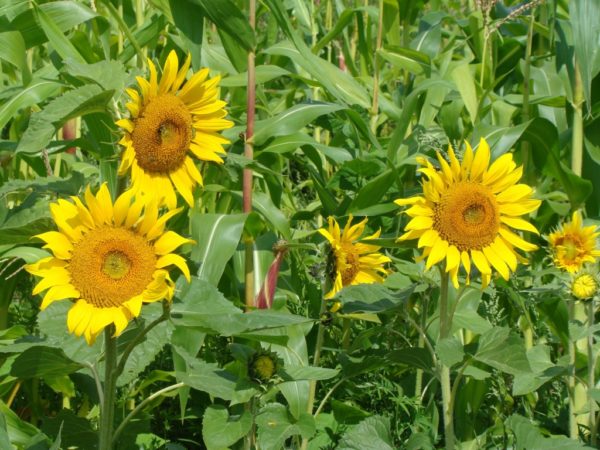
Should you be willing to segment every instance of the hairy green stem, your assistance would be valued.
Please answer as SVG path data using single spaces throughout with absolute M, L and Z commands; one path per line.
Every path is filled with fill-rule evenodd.
M 452 405 L 452 394 L 450 374 L 450 368 L 442 362 L 440 364 L 440 380 L 442 391 L 442 404 L 444 425 L 446 450 L 454 450 L 455 442 Z M 439 306 L 440 321 L 439 340 L 445 339 L 449 336 L 451 328 L 452 316 L 448 307 L 448 286 L 449 278 L 448 274 L 443 267 L 440 267 L 441 282 L 440 291 L 440 308 Z
M 169 317 L 169 306 L 167 302 L 163 302 L 163 313 L 156 319 L 140 332 L 129 342 L 127 346 L 123 352 L 118 364 L 114 372 L 116 379 L 122 373 L 124 369 L 129 356 L 134 349 L 152 329 L 164 321 Z
M 578 439 L 578 427 L 575 412 L 575 397 L 576 375 L 576 344 L 569 335 L 568 353 L 569 351 L 569 367 L 568 384 L 569 406 L 569 436 L 573 439 Z M 574 314 L 574 301 L 569 301 L 569 321 L 573 320 Z
M 315 419 L 319 414 L 320 414 L 326 403 L 329 398 L 333 393 L 345 380 L 347 379 L 343 378 L 340 380 L 332 386 L 323 398 L 317 409 L 314 414 Z
M 105 328 L 104 332 L 105 344 L 105 358 L 104 356 L 105 370 L 103 396 L 103 408 L 100 415 L 99 438 L 99 450 L 112 450 L 113 431 L 116 381 L 115 371 L 117 360 L 117 339 L 113 337 L 114 331 L 114 324 Z
M 320 357 L 324 339 L 325 326 L 323 324 L 321 319 L 327 310 L 327 300 L 323 297 L 321 304 L 319 315 L 319 322 L 313 358 L 313 366 L 318 367 L 320 363 Z M 311 380 L 309 386 L 309 391 L 307 407 L 307 413 L 312 415 L 314 406 L 317 382 L 316 380 Z M 302 450 L 306 450 L 308 446 L 308 439 L 303 437 L 301 448 Z
M 593 344 L 594 344 L 594 335 L 592 332 L 592 328 L 594 324 L 594 318 L 595 310 L 594 301 L 590 300 L 588 303 L 588 356 L 588 387 L 589 419 L 590 442 L 593 447 L 596 447 L 596 436 L 595 413 L 596 403 L 591 394 L 591 390 L 595 388 L 595 356 Z
M 152 394 L 141 402 L 139 405 L 126 416 L 114 433 L 113 441 L 112 442 L 116 445 L 118 439 L 125 427 L 131 420 L 134 417 L 148 404 L 156 398 L 173 390 L 175 390 L 185 386 L 184 382 L 181 382 L 168 386 Z

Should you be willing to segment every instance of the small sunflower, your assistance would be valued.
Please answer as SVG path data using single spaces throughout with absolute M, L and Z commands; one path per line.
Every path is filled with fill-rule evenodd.
M 161 204 L 166 204 L 169 209 L 176 208 L 176 189 L 189 205 L 193 206 L 193 187 L 204 182 L 189 152 L 201 160 L 222 163 L 223 145 L 230 142 L 218 133 L 233 126 L 233 122 L 226 120 L 225 102 L 220 100 L 218 85 L 220 77 L 208 78 L 209 69 L 205 68 L 196 73 L 184 84 L 191 60 L 189 54 L 181 69 L 176 52 L 172 50 L 168 56 L 159 82 L 155 65 L 149 59 L 150 78 L 137 77 L 139 92 L 133 89 L 126 89 L 131 101 L 126 106 L 132 117 L 116 121 L 117 125 L 126 131 L 120 142 L 125 148 L 119 170 L 121 176 L 131 170 L 133 189 L 144 194 L 156 195 Z
M 166 221 L 181 210 L 172 210 L 159 217 L 156 202 L 147 203 L 136 197 L 131 189 L 124 193 L 113 203 L 107 187 L 104 183 L 95 197 L 88 187 L 85 192 L 85 205 L 78 197 L 72 197 L 73 202 L 61 199 L 49 206 L 58 231 L 50 231 L 37 236 L 54 255 L 25 266 L 27 271 L 42 278 L 32 291 L 34 295 L 47 290 L 41 305 L 42 311 L 53 302 L 64 299 L 72 299 L 75 303 L 68 312 L 67 325 L 70 332 L 84 337 L 90 346 L 106 326 L 114 323 L 117 337 L 125 329 L 132 318 L 139 316 L 142 304 L 173 298 L 174 284 L 168 273 L 169 266 L 177 266 L 189 282 L 190 272 L 183 257 L 170 253 L 183 244 L 193 242 L 172 231 L 165 231 Z
M 332 217 L 328 218 L 329 229 L 322 228 L 318 230 L 329 242 L 331 246 L 331 254 L 330 273 L 333 284 L 332 289 L 325 295 L 325 299 L 330 299 L 345 286 L 361 284 L 382 283 L 388 271 L 383 265 L 391 261 L 390 258 L 378 252 L 381 247 L 357 242 L 363 233 L 367 222 L 367 218 L 352 226 L 353 218 L 351 214 L 342 232 L 337 221 Z M 379 238 L 380 230 L 364 238 L 365 240 Z M 341 305 L 337 301 L 331 308 L 332 313 L 338 311 Z
M 418 170 L 428 177 L 423 183 L 423 195 L 394 201 L 400 206 L 412 205 L 405 212 L 412 218 L 405 228 L 405 233 L 399 237 L 400 241 L 418 239 L 417 248 L 424 248 L 421 259 L 426 259 L 426 269 L 445 260 L 445 270 L 449 273 L 454 286 L 458 287 L 458 274 L 461 264 L 466 272 L 468 285 L 472 261 L 481 274 L 483 289 L 489 284 L 493 267 L 505 279 L 509 278 L 510 272 L 516 270 L 518 261 L 527 262 L 524 258 L 516 252 L 515 247 L 526 252 L 537 250 L 537 246 L 526 241 L 511 230 L 511 228 L 540 234 L 533 225 L 519 216 L 535 211 L 542 202 L 532 198 L 533 190 L 526 184 L 517 184 L 522 175 L 522 167 L 516 167 L 511 153 L 505 153 L 490 165 L 490 147 L 482 138 L 476 153 L 467 142 L 462 164 L 458 161 L 452 148 L 448 150 L 449 162 L 438 152 L 437 156 L 440 168 L 435 168 L 426 158 L 419 158 L 418 162 L 423 167 Z
M 570 287 L 572 295 L 577 299 L 582 300 L 588 300 L 592 298 L 598 291 L 598 283 L 597 276 L 595 276 L 590 273 L 583 272 L 573 276 Z
M 277 354 L 268 350 L 261 349 L 254 354 L 250 360 L 248 366 L 249 370 L 249 374 L 251 378 L 263 383 L 269 383 L 277 373 L 281 366 L 281 361 L 278 357 Z
M 558 229 L 549 235 L 548 239 L 554 263 L 558 268 L 566 270 L 570 273 L 574 273 L 580 270 L 586 262 L 594 263 L 600 255 L 596 240 L 599 233 L 594 225 L 583 227 L 581 213 L 577 211 L 573 213 L 571 222 L 559 226 Z

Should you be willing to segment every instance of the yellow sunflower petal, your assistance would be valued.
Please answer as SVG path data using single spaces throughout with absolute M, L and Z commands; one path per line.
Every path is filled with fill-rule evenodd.
M 164 255 L 173 251 L 182 245 L 187 244 L 193 243 L 194 241 L 190 239 L 185 238 L 176 233 L 172 231 L 166 231 L 154 244 L 155 250 L 157 255 Z
M 179 268 L 185 277 L 188 282 L 191 280 L 189 269 L 186 262 L 184 258 L 179 255 L 173 254 L 169 254 L 161 256 L 157 261 L 156 264 L 156 268 L 163 268 L 168 266 L 173 265 Z
M 524 240 L 514 233 L 503 227 L 502 226 L 499 230 L 500 235 L 508 242 L 518 248 L 526 252 L 529 252 L 537 250 L 537 245 L 532 244 Z
M 477 250 L 471 250 L 471 257 L 475 265 L 482 275 L 491 273 L 491 269 L 488 263 L 487 259 L 481 251 Z
M 73 250 L 73 246 L 71 240 L 69 240 L 67 236 L 59 232 L 54 231 L 50 231 L 34 236 L 37 238 L 42 240 L 47 243 L 42 247 L 50 249 L 53 252 L 54 256 L 60 259 L 65 260 L 69 259 Z
M 74 298 L 78 298 L 80 295 L 79 291 L 71 285 L 64 285 L 52 286 L 46 293 L 41 304 L 40 309 L 43 310 L 47 308 L 50 304 L 56 301 L 61 300 Z
M 473 181 L 479 181 L 483 174 L 487 169 L 489 165 L 490 157 L 490 149 L 485 139 L 482 138 L 479 143 L 477 150 L 475 153 L 473 161 L 471 168 L 470 179 Z
M 444 240 L 439 239 L 431 249 L 431 251 L 427 259 L 426 266 L 427 270 L 440 261 L 445 258 L 447 252 L 448 246 L 448 242 Z

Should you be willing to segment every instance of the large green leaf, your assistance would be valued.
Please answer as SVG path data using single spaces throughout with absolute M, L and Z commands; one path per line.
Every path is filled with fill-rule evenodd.
M 0 198 L 5 198 L 8 194 L 20 192 L 52 193 L 57 194 L 72 195 L 76 195 L 79 191 L 84 182 L 84 176 L 79 172 L 73 172 L 67 177 L 62 178 L 53 176 L 47 177 L 42 177 L 29 180 L 19 179 L 12 179 L 4 183 L 0 187 Z
M 514 414 L 506 420 L 506 426 L 514 435 L 516 443 L 515 450 L 529 450 L 533 449 L 540 450 L 568 450 L 591 449 L 591 448 L 577 441 L 564 436 L 551 435 L 547 437 L 547 433 L 542 433 L 542 431 L 535 423 L 528 419 L 517 414 Z
M 97 14 L 84 4 L 80 2 L 68 0 L 57 1 L 42 3 L 37 11 L 42 11 L 47 21 L 54 24 L 61 33 L 67 32 L 76 26 L 97 17 Z M 48 40 L 43 28 L 39 25 L 34 14 L 34 9 L 32 8 L 23 12 L 12 21 L 10 27 L 21 32 L 28 49 L 42 44 Z
M 175 325 L 193 327 L 211 333 L 216 333 L 225 336 L 230 336 L 238 334 L 283 327 L 290 325 L 311 322 L 311 320 L 300 316 L 269 310 L 257 310 L 246 313 L 236 307 L 228 300 L 211 284 L 204 280 L 194 277 L 191 284 L 183 288 L 179 297 L 181 301 L 174 303 L 171 313 L 172 318 Z
M 277 153 L 282 154 L 292 152 L 304 146 L 309 146 L 314 148 L 333 161 L 337 163 L 342 163 L 351 160 L 352 156 L 346 149 L 339 147 L 334 147 L 319 143 L 312 137 L 307 134 L 299 132 L 276 138 L 266 147 L 261 152 Z
M 34 436 L 38 435 L 40 432 L 36 427 L 28 422 L 23 420 L 0 399 L 0 416 L 2 416 L 6 424 L 6 428 L 8 436 L 8 440 L 13 444 L 24 448 Z M 3 432 L 0 428 L 0 436 L 2 436 Z M 7 450 L 12 448 L 11 446 L 7 446 Z M 6 440 L 6 435 L 2 439 Z
M 289 109 L 271 118 L 259 121 L 255 125 L 255 133 L 251 140 L 257 145 L 260 145 L 270 138 L 276 136 L 285 136 L 299 131 L 318 117 L 327 114 L 341 110 L 342 106 L 333 104 L 315 103 L 296 104 Z
M 365 419 L 344 433 L 341 440 L 336 448 L 340 450 L 390 450 L 394 449 L 391 436 L 389 419 L 381 416 L 372 416 Z
M 583 85 L 583 89 L 588 112 L 592 111 L 592 98 L 591 91 L 593 78 L 597 75 L 600 70 L 600 53 L 599 49 L 600 37 L 600 3 L 593 0 L 570 0 L 569 5 L 569 11 L 576 58 L 580 73 Z
M 79 370 L 82 366 L 69 358 L 65 354 L 61 349 L 49 347 L 36 346 L 28 349 L 18 356 L 13 363 L 11 371 L 11 375 L 21 379 L 36 378 L 42 378 L 46 376 L 56 376 L 65 375 Z
M 34 114 L 17 148 L 17 152 L 34 153 L 46 147 L 59 127 L 63 125 L 67 120 L 95 112 L 100 112 L 104 111 L 113 94 L 112 90 L 105 91 L 97 85 L 89 84 L 72 90 L 53 100 L 41 111 Z
M 0 33 L 0 58 L 13 65 L 22 71 L 28 70 L 27 65 L 25 43 L 22 34 L 18 31 L 5 31 Z
M 124 370 L 116 383 L 120 386 L 127 385 L 136 379 L 141 372 L 155 359 L 157 355 L 169 341 L 174 327 L 170 321 L 164 321 L 155 327 L 147 333 L 142 341 L 134 349 L 131 353 L 125 365 Z M 142 308 L 141 317 L 135 322 L 139 325 L 132 330 L 127 332 L 132 338 L 142 331 L 142 329 L 162 314 L 162 306 L 159 302 L 154 304 L 146 305 Z
M 60 91 L 61 83 L 51 80 L 34 80 L 29 85 L 22 88 L 15 88 L 13 93 L 5 103 L 0 106 L 0 128 L 4 127 L 20 109 L 26 108 L 42 102 L 48 98 L 54 96 Z
M 254 32 L 250 26 L 248 20 L 232 0 L 190 0 L 201 7 L 205 16 L 209 18 L 218 28 L 223 30 L 233 38 L 246 50 L 253 50 L 256 44 Z
M 34 14 L 36 19 L 39 23 L 53 48 L 64 60 L 71 59 L 80 62 L 85 62 L 84 58 L 70 41 L 65 36 L 59 27 L 49 15 L 45 13 L 43 9 L 34 4 Z
M 45 201 L 40 201 L 28 207 L 22 207 L 15 211 L 7 219 L 0 227 L 0 245 L 5 245 L 32 244 L 31 237 L 37 235 L 53 228 L 53 222 L 50 216 L 48 205 Z
M 192 55 L 192 66 L 194 70 L 198 70 L 200 66 L 201 56 L 201 50 L 203 35 L 203 11 L 202 7 L 190 0 L 169 0 L 170 11 L 172 16 L 172 20 L 181 34 L 186 44 L 186 50 Z
M 230 215 L 220 214 L 203 214 L 193 210 L 190 221 L 191 229 L 191 237 L 196 241 L 190 257 L 200 265 L 197 274 L 199 278 L 207 281 L 217 286 L 228 262 L 234 254 L 240 241 L 247 215 L 243 214 L 234 214 Z
M 102 339 L 98 339 L 93 346 L 89 346 L 83 337 L 78 337 L 68 332 L 67 327 L 67 314 L 73 303 L 69 299 L 52 303 L 48 308 L 38 314 L 38 326 L 40 330 L 40 334 L 45 337 L 44 345 L 50 346 L 62 350 L 68 358 L 79 363 L 86 364 L 95 363 L 102 351 Z
M 212 396 L 231 401 L 232 404 L 245 403 L 259 392 L 255 387 L 247 381 L 240 380 L 232 373 L 220 368 L 215 364 L 188 358 L 187 361 L 187 370 L 184 372 L 177 372 L 177 378 L 184 382 L 188 386 L 206 393 Z
M 292 436 L 299 435 L 305 438 L 309 438 L 313 436 L 315 432 L 315 424 L 312 415 L 304 413 L 297 419 L 292 416 L 283 405 L 276 403 L 267 403 L 259 412 L 255 419 L 258 426 L 258 443 L 263 450 L 278 450 L 283 448 L 285 440 Z
M 515 375 L 521 373 L 531 373 L 531 368 L 526 354 L 523 340 L 515 334 L 511 333 L 511 329 L 504 327 L 495 327 L 481 335 L 478 349 L 473 358 L 504 372 Z
M 336 298 L 340 300 L 342 304 L 342 310 L 345 314 L 362 313 L 380 313 L 404 307 L 405 303 L 411 295 L 413 288 L 411 288 L 397 292 L 391 290 L 379 284 L 360 284 L 346 287 L 337 294 Z
M 234 417 L 230 416 L 226 408 L 220 405 L 210 405 L 205 411 L 202 422 L 202 435 L 208 450 L 219 450 L 230 447 L 247 434 L 252 426 L 252 417 L 250 413 L 245 410 L 240 416 Z

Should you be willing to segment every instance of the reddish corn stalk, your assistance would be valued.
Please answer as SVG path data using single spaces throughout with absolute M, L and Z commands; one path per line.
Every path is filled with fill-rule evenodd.
M 76 119 L 70 119 L 63 125 L 62 134 L 63 140 L 67 141 L 76 139 Z M 67 153 L 72 154 L 76 152 L 76 147 L 71 147 L 66 150 Z
M 288 250 L 286 241 L 279 241 L 274 246 L 275 258 L 270 267 L 269 268 L 266 278 L 255 301 L 256 307 L 260 309 L 271 309 L 277 284 L 280 267 L 282 261 Z

